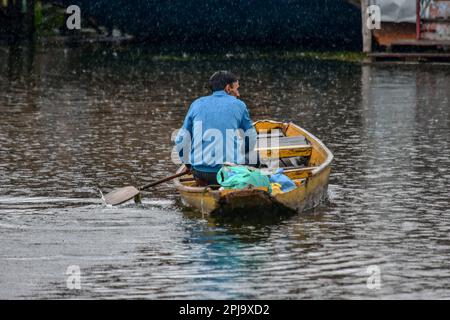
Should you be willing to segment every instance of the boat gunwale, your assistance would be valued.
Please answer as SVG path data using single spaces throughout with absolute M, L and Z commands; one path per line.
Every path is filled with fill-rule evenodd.
M 322 164 L 321 164 L 311 171 L 313 176 L 320 173 L 321 172 L 331 165 L 332 160 L 333 162 L 334 156 L 330 149 L 319 139 L 311 133 L 310 132 L 295 124 L 291 122 L 290 121 L 289 125 L 293 126 L 300 130 L 312 140 L 313 140 L 324 150 L 327 155 L 326 159 L 324 160 Z

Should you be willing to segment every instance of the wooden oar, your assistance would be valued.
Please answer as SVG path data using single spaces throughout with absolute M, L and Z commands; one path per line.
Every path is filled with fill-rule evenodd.
M 124 187 L 113 191 L 105 195 L 104 198 L 105 203 L 111 205 L 118 205 L 128 201 L 138 196 L 141 191 L 160 184 L 169 181 L 187 174 L 191 171 L 187 167 L 184 171 L 157 181 L 147 184 L 138 188 L 131 186 Z

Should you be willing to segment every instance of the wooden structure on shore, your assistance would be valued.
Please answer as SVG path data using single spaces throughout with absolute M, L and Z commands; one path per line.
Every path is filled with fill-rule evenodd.
M 450 61 L 450 0 L 412 0 L 407 4 L 410 6 L 415 6 L 415 21 L 411 22 L 397 21 L 383 21 L 383 15 L 381 22 L 381 29 L 369 30 L 367 23 L 369 17 L 367 11 L 369 5 L 377 4 L 377 0 L 361 0 L 359 4 L 361 8 L 362 20 L 363 51 L 373 60 L 441 60 Z M 376 44 L 377 50 L 373 50 L 373 44 Z M 354 0 L 350 2 L 357 4 Z

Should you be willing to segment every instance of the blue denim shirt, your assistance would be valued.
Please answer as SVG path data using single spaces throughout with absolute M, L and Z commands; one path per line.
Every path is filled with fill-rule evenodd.
M 183 163 L 191 164 L 195 170 L 207 172 L 217 172 L 222 166 L 223 162 L 229 162 L 241 164 L 245 163 L 245 153 L 253 149 L 256 143 L 256 131 L 250 118 L 248 110 L 244 102 L 229 94 L 223 91 L 215 91 L 212 95 L 200 98 L 194 101 L 190 107 L 183 124 L 175 140 L 178 153 Z

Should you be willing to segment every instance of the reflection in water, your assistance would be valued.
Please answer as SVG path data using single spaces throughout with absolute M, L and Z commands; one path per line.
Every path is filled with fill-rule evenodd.
M 144 48 L 49 48 L 32 50 L 21 47 L 0 47 L 0 258 L 0 297 L 65 298 L 308 298 L 450 298 L 450 242 L 448 236 L 450 230 L 448 184 L 450 177 L 450 67 L 443 65 L 372 66 L 314 60 L 255 59 L 249 56 L 180 58 L 156 55 Z M 207 92 L 205 81 L 215 69 L 229 69 L 241 75 L 242 98 L 247 102 L 253 119 L 273 118 L 298 123 L 322 139 L 335 154 L 330 184 L 330 201 L 311 212 L 272 221 L 225 221 L 203 216 L 182 206 L 172 185 L 166 184 L 146 193 L 142 207 L 127 204 L 117 208 L 102 207 L 97 187 L 104 191 L 127 184 L 138 185 L 165 177 L 177 168 L 170 160 L 172 130 L 179 127 L 191 101 Z M 82 272 L 82 290 L 74 292 L 66 288 L 65 270 L 71 265 L 79 265 Z M 366 285 L 370 265 L 379 265 L 381 272 L 381 290 L 369 290 Z

